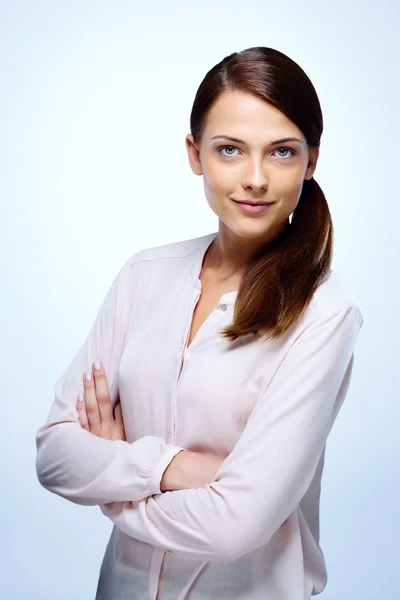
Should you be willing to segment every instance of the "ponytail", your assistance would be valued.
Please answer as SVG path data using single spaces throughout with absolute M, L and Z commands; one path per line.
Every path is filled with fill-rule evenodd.
M 222 330 L 221 335 L 232 342 L 241 336 L 253 333 L 264 335 L 271 339 L 281 336 L 300 318 L 310 302 L 316 289 L 329 275 L 333 253 L 333 225 L 328 205 L 324 193 L 313 177 L 304 181 L 302 192 L 291 221 L 282 235 L 253 259 L 247 266 L 243 275 L 236 300 L 233 323 Z

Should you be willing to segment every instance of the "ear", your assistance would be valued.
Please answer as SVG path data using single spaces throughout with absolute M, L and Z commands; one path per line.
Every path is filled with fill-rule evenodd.
M 308 148 L 309 152 L 309 158 L 304 178 L 305 180 L 309 180 L 312 178 L 316 168 L 319 155 L 319 147 L 310 147 Z
M 188 154 L 189 162 L 192 170 L 194 174 L 199 175 L 203 174 L 202 166 L 200 158 L 200 152 L 194 142 L 193 136 L 190 134 L 185 137 L 185 143 Z

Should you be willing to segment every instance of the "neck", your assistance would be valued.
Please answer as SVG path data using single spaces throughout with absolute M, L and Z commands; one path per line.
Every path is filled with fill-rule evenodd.
M 212 271 L 217 274 L 220 280 L 234 279 L 241 277 L 246 266 L 252 262 L 260 253 L 265 252 L 269 245 L 279 237 L 285 233 L 289 224 L 288 220 L 278 233 L 272 236 L 260 238 L 247 238 L 238 236 L 226 228 L 220 226 L 218 233 L 209 248 L 206 254 L 203 265 L 205 269 Z

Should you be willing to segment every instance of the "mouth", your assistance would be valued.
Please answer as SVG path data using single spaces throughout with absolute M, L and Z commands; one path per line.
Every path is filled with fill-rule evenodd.
M 253 206 L 268 205 L 272 204 L 271 202 L 259 201 L 258 202 L 249 200 L 239 200 L 231 199 L 235 202 L 241 204 L 245 204 Z
M 257 202 L 237 200 L 233 200 L 244 213 L 249 214 L 258 214 L 265 211 L 269 209 L 269 208 L 274 203 L 264 202 Z

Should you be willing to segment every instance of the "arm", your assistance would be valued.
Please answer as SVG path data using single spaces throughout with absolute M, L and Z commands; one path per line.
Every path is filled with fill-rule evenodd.
M 296 339 L 284 357 L 267 389 L 260 396 L 236 445 L 217 473 L 213 482 L 199 489 L 177 490 L 136 502 L 113 503 L 100 506 L 101 510 L 126 534 L 182 558 L 206 561 L 233 560 L 266 544 L 298 505 L 310 485 L 330 431 L 347 392 L 353 365 L 353 352 L 363 319 L 358 307 L 350 306 L 333 314 L 315 319 Z
M 161 492 L 187 489 L 198 488 L 212 482 L 218 470 L 224 461 L 220 459 L 213 458 L 196 452 L 187 451 L 178 453 L 169 464 L 163 475 L 160 486 Z
M 132 443 L 119 440 L 112 441 L 95 436 L 80 426 L 76 404 L 78 393 L 83 390 L 82 374 L 89 369 L 96 358 L 101 358 L 108 377 L 111 403 L 114 408 L 118 400 L 118 370 L 131 309 L 135 306 L 135 298 L 130 296 L 130 286 L 136 270 L 131 257 L 123 266 L 114 280 L 101 306 L 86 340 L 69 365 L 59 378 L 54 387 L 54 400 L 46 422 L 38 431 L 36 437 L 37 454 L 36 461 L 37 476 L 41 485 L 50 491 L 78 504 L 89 505 L 131 500 L 138 501 L 154 494 L 161 494 L 160 483 L 164 471 L 176 454 L 185 449 L 166 443 L 164 439 L 156 436 L 145 436 Z

